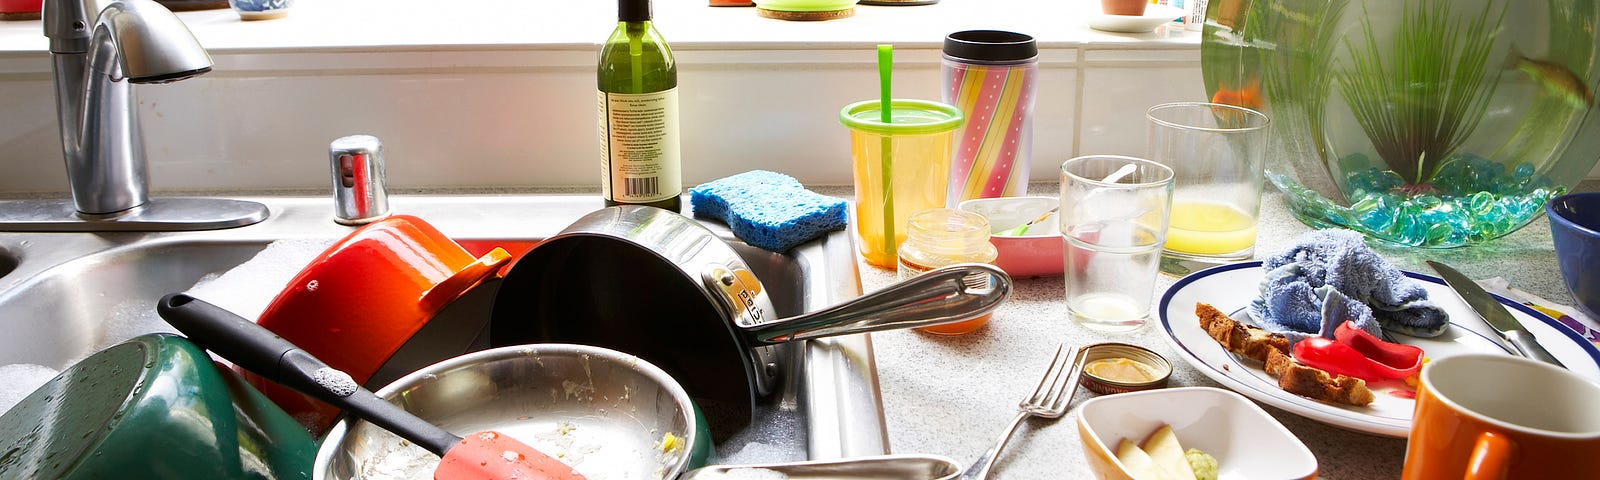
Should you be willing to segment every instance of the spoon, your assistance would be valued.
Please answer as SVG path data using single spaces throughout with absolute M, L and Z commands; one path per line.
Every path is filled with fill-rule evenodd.
M 1059 206 L 1050 209 L 1027 223 L 1001 231 L 995 233 L 992 235 L 1001 236 L 1018 236 L 1025 235 L 1028 230 L 1034 225 L 1048 218 L 1059 210 Z

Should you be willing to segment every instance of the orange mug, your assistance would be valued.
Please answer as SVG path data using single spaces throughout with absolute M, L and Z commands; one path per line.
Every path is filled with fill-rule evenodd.
M 1402 476 L 1404 480 L 1441 479 L 1541 479 L 1576 478 L 1572 475 L 1600 475 L 1600 386 L 1561 368 L 1529 359 L 1495 354 L 1471 354 L 1443 358 L 1429 363 L 1422 372 Z

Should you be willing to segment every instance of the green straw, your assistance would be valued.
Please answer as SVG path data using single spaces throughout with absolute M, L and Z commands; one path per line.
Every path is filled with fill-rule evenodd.
M 891 254 L 896 254 L 894 211 L 892 181 L 892 137 L 886 132 L 881 140 L 881 162 L 883 189 L 884 241 L 884 251 Z M 891 91 L 892 45 L 877 45 L 880 86 L 880 119 L 886 126 L 892 123 Z

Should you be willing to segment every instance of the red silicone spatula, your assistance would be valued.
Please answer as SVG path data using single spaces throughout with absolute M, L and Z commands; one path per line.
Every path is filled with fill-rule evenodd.
M 434 473 L 435 480 L 522 479 L 585 479 L 582 475 L 560 461 L 504 434 L 488 431 L 458 437 L 380 398 L 358 385 L 346 374 L 329 366 L 268 330 L 224 309 L 184 294 L 171 294 L 162 298 L 157 307 L 160 316 L 199 345 L 254 373 L 317 398 L 389 431 L 442 457 Z

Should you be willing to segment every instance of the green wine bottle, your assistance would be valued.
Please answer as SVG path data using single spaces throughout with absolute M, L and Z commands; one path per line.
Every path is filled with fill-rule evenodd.
M 602 159 L 602 191 L 606 206 L 621 204 L 641 204 L 679 211 L 682 190 L 676 65 L 670 49 L 651 21 L 651 0 L 618 0 L 618 24 L 600 52 L 598 68 L 598 122 Z

